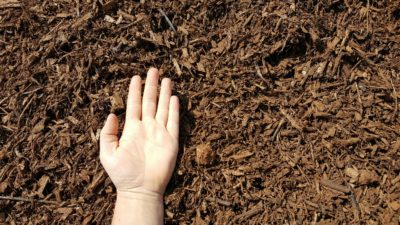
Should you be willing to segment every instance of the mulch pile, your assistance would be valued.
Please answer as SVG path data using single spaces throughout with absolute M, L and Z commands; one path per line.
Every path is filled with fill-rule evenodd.
M 120 100 L 126 98 L 129 78 L 139 73 L 144 79 L 146 70 L 152 66 L 160 68 L 163 77 L 171 77 L 182 104 L 181 147 L 177 167 L 165 196 L 165 218 L 167 224 L 352 224 L 400 224 L 400 4 L 398 0 L 377 1 L 333 0 L 310 1 L 232 1 L 120 1 L 116 0 L 54 1 L 2 0 L 0 7 L 0 224 L 110 224 L 115 198 L 114 187 L 100 164 L 98 145 L 99 132 L 108 113 L 114 111 L 123 121 L 124 107 Z

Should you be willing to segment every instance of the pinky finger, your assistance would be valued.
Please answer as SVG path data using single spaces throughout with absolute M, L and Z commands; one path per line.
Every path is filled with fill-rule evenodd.
M 178 139 L 179 135 L 179 100 L 177 96 L 173 96 L 170 98 L 169 107 L 168 120 L 167 125 L 167 129 L 170 134 L 175 138 Z

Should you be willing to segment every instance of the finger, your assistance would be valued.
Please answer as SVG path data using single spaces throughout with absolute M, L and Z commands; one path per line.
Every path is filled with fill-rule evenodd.
M 169 107 L 168 120 L 167 125 L 167 129 L 170 134 L 175 138 L 178 139 L 179 137 L 179 100 L 177 96 L 173 96 L 170 98 Z
M 126 121 L 135 120 L 140 120 L 141 112 L 142 111 L 141 106 L 141 80 L 140 76 L 134 76 L 131 80 L 129 88 L 128 98 L 127 100 L 127 104 Z
M 154 118 L 156 112 L 157 92 L 158 79 L 159 77 L 158 70 L 155 68 L 150 68 L 148 72 L 145 84 L 142 107 L 142 118 Z
M 116 115 L 114 114 L 110 114 L 107 118 L 107 119 L 103 128 L 100 133 L 100 156 L 108 155 L 118 147 L 118 119 Z
M 168 118 L 169 103 L 170 101 L 172 90 L 172 86 L 171 81 L 169 78 L 165 78 L 162 80 L 160 94 L 158 102 L 158 106 L 156 116 L 156 120 L 158 121 L 165 126 L 166 126 Z

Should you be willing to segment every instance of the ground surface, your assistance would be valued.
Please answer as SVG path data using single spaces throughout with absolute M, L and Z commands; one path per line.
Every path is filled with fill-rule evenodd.
M 309 0 L 305 1 L 174 1 L 158 2 L 81 0 L 33 1 L 1 0 L 0 8 L 0 196 L 14 198 L 10 200 L 0 200 L 0 224 L 110 224 L 116 191 L 98 161 L 98 133 L 109 111 L 116 111 L 122 120 L 124 108 L 117 101 L 126 97 L 129 78 L 136 74 L 145 75 L 145 70 L 151 66 L 159 67 L 164 76 L 172 78 L 182 103 L 181 146 L 178 165 L 165 197 L 166 224 L 353 224 L 399 224 L 400 215 L 400 75 L 400 1 Z M 174 26 L 176 33 L 171 29 L 159 9 L 163 10 Z

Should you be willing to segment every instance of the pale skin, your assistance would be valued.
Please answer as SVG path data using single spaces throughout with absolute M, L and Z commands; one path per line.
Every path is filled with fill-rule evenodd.
M 179 125 L 179 101 L 177 96 L 172 96 L 172 85 L 170 79 L 164 78 L 161 83 L 160 93 L 157 102 L 159 73 L 157 69 L 152 68 L 148 71 L 142 98 L 141 76 L 135 76 L 131 79 L 128 96 L 125 123 L 121 138 L 118 140 L 118 118 L 113 114 L 109 115 L 100 134 L 100 161 L 116 187 L 117 193 L 117 198 L 112 225 L 126 225 L 137 224 L 156 225 L 163 224 L 164 215 L 163 204 L 163 198 L 164 192 L 174 170 L 178 149 Z

